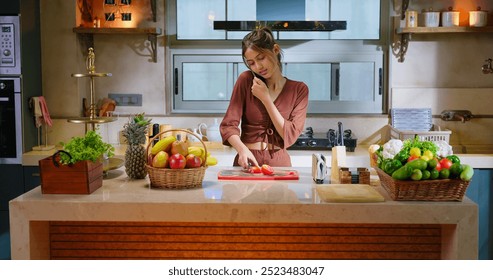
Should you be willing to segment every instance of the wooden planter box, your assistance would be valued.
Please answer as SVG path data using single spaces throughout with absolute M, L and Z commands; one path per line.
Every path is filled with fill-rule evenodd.
M 72 165 L 65 165 L 59 164 L 59 158 L 57 158 L 56 154 L 39 161 L 41 184 L 41 189 L 43 194 L 90 194 L 102 186 L 103 178 L 103 165 L 101 162 L 83 161 L 78 162 Z

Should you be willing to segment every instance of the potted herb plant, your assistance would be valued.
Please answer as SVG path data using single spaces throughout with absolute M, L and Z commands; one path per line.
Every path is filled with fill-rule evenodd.
M 66 143 L 61 143 L 63 149 L 56 152 L 53 156 L 40 160 L 39 164 L 40 168 L 41 184 L 42 193 L 47 194 L 89 194 L 102 186 L 103 174 L 103 165 L 102 160 L 104 156 L 110 157 L 114 155 L 114 147 L 102 140 L 101 136 L 94 131 L 88 131 L 84 137 L 74 137 Z

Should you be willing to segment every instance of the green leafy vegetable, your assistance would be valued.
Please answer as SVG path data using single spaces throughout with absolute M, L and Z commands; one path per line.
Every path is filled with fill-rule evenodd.
M 70 154 L 71 158 L 67 155 L 62 153 L 60 155 L 60 162 L 66 165 L 75 163 L 79 161 L 89 160 L 95 162 L 99 159 L 105 154 L 109 157 L 114 156 L 114 147 L 110 144 L 103 142 L 101 136 L 94 131 L 88 131 L 84 137 L 74 137 L 66 144 L 62 142 L 63 149 Z
M 427 149 L 435 154 L 437 153 L 437 148 L 436 144 L 431 141 L 421 141 L 417 135 L 416 135 L 414 139 L 407 139 L 403 141 L 403 146 L 401 150 L 398 154 L 396 158 L 402 162 L 403 162 L 409 158 L 410 154 L 410 149 L 414 147 L 416 147 L 420 149 L 422 155 Z

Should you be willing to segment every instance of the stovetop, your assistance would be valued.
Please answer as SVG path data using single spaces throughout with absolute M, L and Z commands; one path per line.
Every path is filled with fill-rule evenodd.
M 339 144 L 337 140 L 339 134 L 334 129 L 330 129 L 325 133 L 314 133 L 312 128 L 308 127 L 305 131 L 303 131 L 294 144 L 287 149 L 290 150 L 331 150 L 335 146 Z M 343 133 L 344 144 L 347 151 L 353 152 L 356 146 L 357 139 L 353 139 L 351 130 L 347 129 Z

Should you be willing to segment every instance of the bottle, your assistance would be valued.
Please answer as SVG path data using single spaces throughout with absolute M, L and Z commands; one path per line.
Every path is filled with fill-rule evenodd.
M 155 135 L 159 134 L 160 126 L 158 123 L 154 123 L 156 124 L 153 124 L 152 129 L 152 134 L 151 138 L 157 136 Z M 156 137 L 153 142 L 154 145 L 160 140 L 159 137 Z
M 219 123 L 217 118 L 215 118 L 213 124 L 207 128 L 207 137 L 210 142 L 222 142 L 222 139 L 219 128 Z

